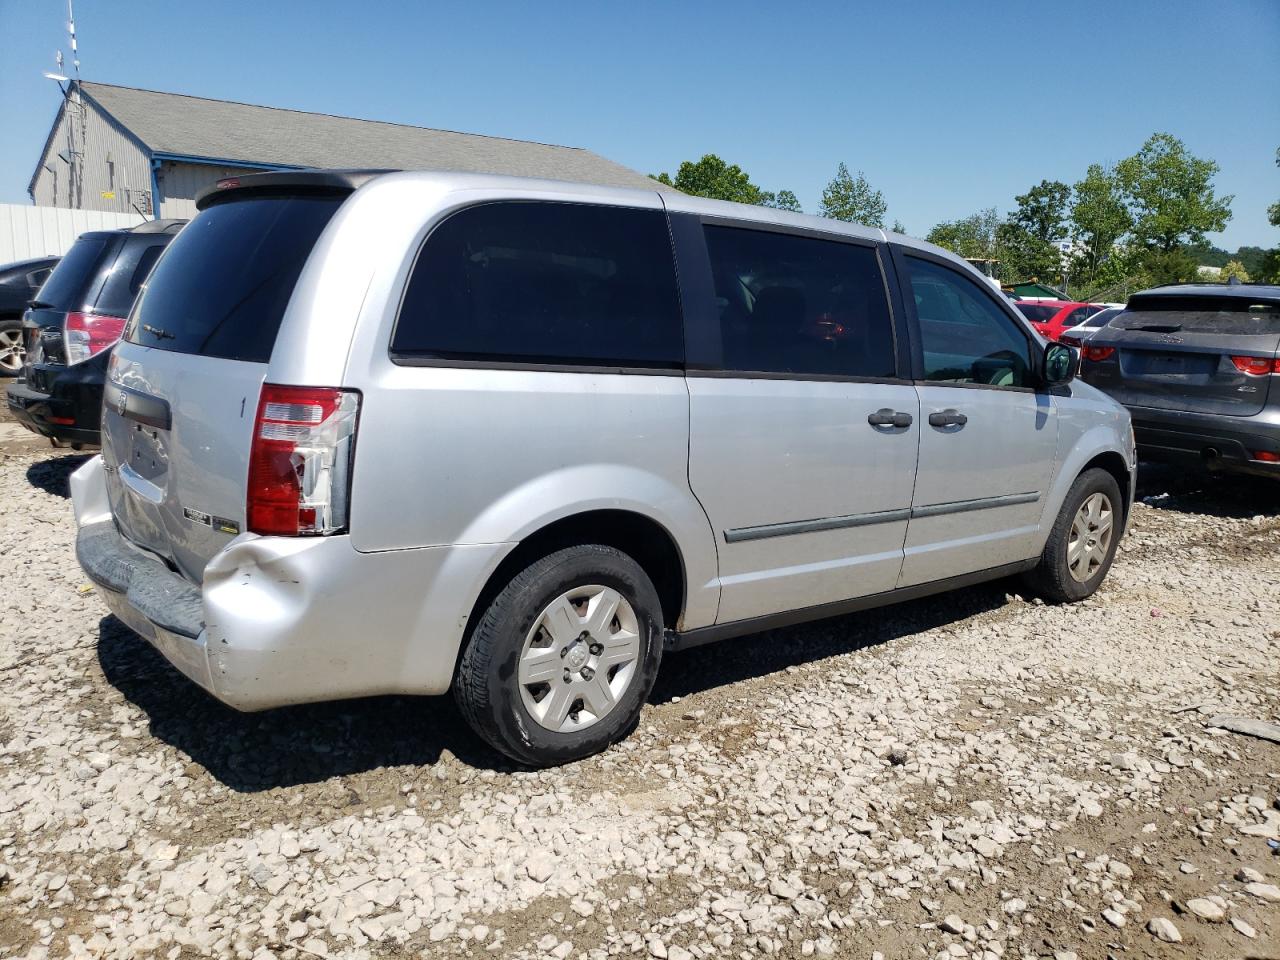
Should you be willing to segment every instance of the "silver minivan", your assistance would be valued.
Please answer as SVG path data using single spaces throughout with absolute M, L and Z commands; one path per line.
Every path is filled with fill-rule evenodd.
M 929 244 L 857 225 L 674 194 L 466 174 L 308 171 L 222 180 L 152 272 L 111 361 L 103 406 L 103 451 L 73 475 L 78 558 L 113 613 L 213 696 L 243 711 L 376 693 L 453 694 L 481 737 L 522 764 L 552 765 L 598 752 L 633 728 L 666 651 L 1021 573 L 1050 602 L 1078 601 L 1096 591 L 1111 563 L 1133 499 L 1136 453 L 1123 407 L 1076 379 L 1074 350 L 1045 342 L 967 263 Z

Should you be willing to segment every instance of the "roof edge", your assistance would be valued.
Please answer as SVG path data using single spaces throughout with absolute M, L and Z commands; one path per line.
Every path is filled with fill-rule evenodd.
M 82 81 L 94 86 L 196 100 L 213 103 L 226 104 L 312 116 L 399 127 L 412 130 L 420 130 L 515 143 L 531 144 L 562 149 L 589 152 L 587 148 L 533 140 L 525 140 L 509 137 L 442 128 L 421 126 L 412 124 L 312 111 L 232 100 L 204 97 L 189 94 L 89 81 Z

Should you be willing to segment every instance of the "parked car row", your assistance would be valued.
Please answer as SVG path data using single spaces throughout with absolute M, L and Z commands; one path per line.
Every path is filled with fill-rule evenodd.
M 162 251 L 186 222 L 181 220 L 156 220 L 131 228 L 88 232 L 81 235 L 29 300 L 21 326 L 25 349 L 20 379 L 6 388 L 8 408 L 14 417 L 27 428 L 60 444 L 68 444 L 75 448 L 98 444 L 103 388 L 110 348 L 119 340 L 133 302 Z
M 39 288 L 48 278 L 60 257 L 44 257 L 25 260 L 0 266 L 0 377 L 15 377 L 21 371 L 24 352 L 22 325 L 22 316 Z

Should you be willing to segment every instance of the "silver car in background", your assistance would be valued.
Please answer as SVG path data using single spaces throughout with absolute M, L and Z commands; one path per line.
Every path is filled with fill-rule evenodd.
M 111 610 L 206 691 L 240 710 L 383 693 L 453 694 L 478 734 L 520 763 L 545 766 L 586 756 L 623 737 L 635 723 L 665 651 L 889 603 L 1016 573 L 1057 603 L 1091 596 L 1109 569 L 1133 499 L 1135 457 L 1128 415 L 1120 405 L 1073 378 L 1078 358 L 1069 347 L 1044 343 L 972 267 L 936 247 L 872 228 L 680 195 L 488 176 L 437 173 L 301 172 L 246 176 L 218 184 L 151 274 L 111 361 L 103 413 L 103 451 L 73 476 L 80 562 Z

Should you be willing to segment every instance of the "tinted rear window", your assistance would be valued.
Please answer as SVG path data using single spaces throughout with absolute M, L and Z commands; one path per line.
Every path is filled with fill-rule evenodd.
M 1188 332 L 1251 335 L 1280 333 L 1280 302 L 1251 302 L 1246 298 L 1225 297 L 1154 296 L 1132 298 L 1127 309 L 1110 323 L 1113 329 L 1136 330 L 1148 329 L 1154 332 Z
M 449 217 L 430 234 L 415 264 L 392 340 L 391 351 L 400 359 L 427 358 L 643 367 L 679 367 L 683 361 L 683 336 L 672 253 L 665 215 L 659 211 L 559 203 L 498 202 L 465 209 Z
M 1034 322 L 1048 322 L 1061 310 L 1060 306 L 1043 305 L 1018 302 L 1014 305 L 1025 317 Z
M 299 275 L 318 238 L 344 197 L 258 197 L 217 204 L 202 212 L 176 236 L 144 287 L 125 335 L 130 342 L 171 351 L 253 362 L 268 362 L 284 312 Z
M 95 313 L 119 317 L 126 317 L 142 285 L 168 242 L 169 237 L 156 238 L 148 243 L 132 240 L 123 244 L 107 276 L 94 305 Z
M 108 243 L 107 239 L 83 238 L 76 241 L 45 282 L 35 299 L 55 309 L 66 311 L 79 310 L 85 306 L 83 300 L 88 282 L 94 275 L 100 258 Z

